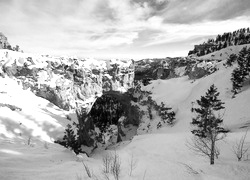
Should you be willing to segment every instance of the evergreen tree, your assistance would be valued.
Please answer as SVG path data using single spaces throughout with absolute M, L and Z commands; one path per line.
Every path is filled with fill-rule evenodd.
M 239 53 L 237 60 L 239 67 L 242 71 L 242 73 L 246 76 L 248 74 L 247 69 L 247 60 L 248 52 L 247 47 L 244 47 Z
M 221 40 L 221 35 L 218 35 L 216 38 L 216 42 L 220 42 Z
M 250 50 L 246 48 L 248 47 L 244 47 L 239 53 L 237 60 L 238 66 L 232 73 L 232 75 L 231 80 L 233 84 L 232 85 L 232 91 L 234 94 L 234 96 L 238 93 L 242 86 L 242 84 L 246 79 L 249 74 L 250 70 L 250 59 L 249 61 L 250 57 L 249 56 Z
M 233 64 L 237 59 L 237 55 L 235 54 L 231 54 L 227 60 L 226 63 L 227 66 L 232 66 Z
M 68 124 L 66 129 L 65 130 L 64 134 L 65 132 L 65 134 L 63 138 L 64 141 L 65 139 L 66 143 L 66 147 L 69 148 L 67 147 L 71 147 L 75 146 L 76 142 L 77 144 L 76 137 L 73 130 L 71 125 L 69 124 Z
M 231 79 L 232 83 L 232 91 L 234 94 L 234 96 L 238 93 L 242 86 L 242 84 L 244 81 L 244 76 L 241 69 L 237 67 L 237 68 L 233 70 Z
M 234 40 L 234 45 L 238 45 L 238 39 L 237 36 Z
M 161 127 L 163 127 L 161 126 L 165 123 L 167 123 L 171 125 L 174 123 L 175 117 L 175 113 L 176 112 L 172 111 L 172 108 L 166 107 L 164 103 L 162 101 L 161 103 L 161 107 L 160 105 L 158 110 L 159 114 L 160 118 L 161 116 L 161 120 L 157 125 L 157 129 Z
M 218 50 L 222 49 L 222 45 L 220 41 L 217 47 L 217 51 Z
M 161 103 L 160 111 L 160 115 L 161 117 L 163 122 L 166 123 L 166 122 L 170 124 L 173 124 L 173 122 L 175 119 L 175 112 L 170 110 L 172 110 L 172 108 L 166 107 L 165 106 L 165 105 L 162 101 Z
M 246 70 L 248 73 L 249 76 L 250 70 L 250 46 L 247 51 L 246 62 Z
M 218 99 L 219 93 L 218 91 L 217 93 L 217 89 L 213 84 L 208 90 L 208 91 L 205 96 L 201 96 L 201 99 L 196 101 L 197 103 L 200 107 L 198 108 L 194 108 L 191 110 L 195 112 L 199 115 L 197 117 L 193 118 L 192 125 L 194 125 L 198 127 L 199 128 L 194 130 L 191 132 L 197 136 L 204 137 L 204 138 L 207 137 L 207 134 L 212 127 L 213 129 L 214 121 L 213 123 L 211 117 L 215 116 L 214 113 L 214 111 L 218 111 L 225 108 L 221 105 L 225 104 Z M 220 121 L 216 121 L 217 123 L 218 124 L 222 122 L 222 120 Z
M 210 151 L 209 155 L 210 159 L 210 164 L 214 164 L 214 158 L 216 153 L 215 146 L 215 142 L 220 139 L 218 139 L 218 134 L 226 131 L 224 129 L 221 125 L 223 121 L 223 119 L 214 113 L 224 109 L 223 105 L 224 103 L 220 100 L 218 99 L 219 93 L 214 85 L 211 85 L 207 92 L 205 96 L 201 96 L 201 99 L 196 101 L 198 105 L 198 107 L 196 108 L 192 108 L 192 112 L 196 112 L 196 117 L 193 118 L 191 123 L 195 128 L 195 129 L 191 131 L 195 136 L 203 142 L 205 142 L 204 140 L 209 143 L 205 145 L 210 148 L 209 149 Z
M 206 50 L 202 49 L 199 54 L 199 56 L 201 56 L 205 55 L 205 51 Z
M 71 148 L 76 154 L 80 154 L 78 153 L 81 152 L 81 147 L 78 142 L 77 138 L 71 125 L 69 124 L 68 123 L 66 130 L 65 128 L 64 136 L 62 141 L 56 141 L 54 142 L 58 143 L 67 148 Z
M 222 48 L 226 48 L 227 46 L 227 42 L 225 41 Z

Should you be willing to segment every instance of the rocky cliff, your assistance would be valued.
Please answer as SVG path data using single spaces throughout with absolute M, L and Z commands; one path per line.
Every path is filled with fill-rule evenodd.
M 72 109 L 83 108 L 88 112 L 98 96 L 99 97 L 105 92 L 126 92 L 129 88 L 133 87 L 134 75 L 134 62 L 131 60 L 126 61 L 120 60 L 111 60 L 105 61 L 90 59 L 83 59 L 59 57 L 53 57 L 29 54 L 5 50 L 0 50 L 0 76 L 9 76 L 15 78 L 18 82 L 22 84 L 24 89 L 29 89 L 38 96 L 45 98 L 59 107 L 66 110 Z
M 143 82 L 144 85 L 148 84 L 150 80 L 163 79 L 167 79 L 184 76 L 185 75 L 189 76 L 190 79 L 198 79 L 212 73 L 217 70 L 216 69 L 216 65 L 218 61 L 219 60 L 213 59 L 201 59 L 189 57 L 178 57 L 174 58 L 152 59 L 145 59 L 135 62 L 135 80 L 139 80 Z

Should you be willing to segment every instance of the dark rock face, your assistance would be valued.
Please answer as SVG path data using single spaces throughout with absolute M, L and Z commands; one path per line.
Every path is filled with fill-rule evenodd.
M 152 79 L 158 79 L 160 78 L 165 79 L 169 74 L 169 67 L 167 63 L 168 59 L 167 58 L 165 59 L 148 59 L 137 61 L 135 64 L 135 80 Z
M 144 86 L 148 84 L 150 80 L 163 79 L 167 79 L 174 78 L 186 75 L 191 79 L 198 79 L 203 77 L 216 71 L 216 65 L 217 61 L 215 59 L 214 61 L 204 60 L 195 59 L 190 57 L 179 57 L 175 58 L 153 59 L 148 59 L 139 61 L 135 63 L 135 80 L 139 80 L 143 82 Z
M 191 70 L 187 72 L 187 76 L 188 75 L 190 79 L 198 79 L 203 77 L 209 74 L 210 74 L 207 70 L 196 66 L 194 66 L 192 70 L 191 68 Z
M 160 59 L 148 59 L 137 61 L 135 64 L 135 80 L 141 80 L 143 81 L 161 79 L 168 79 L 177 77 L 181 76 L 179 72 L 176 69 L 188 66 L 194 62 L 195 63 L 193 59 L 190 59 L 182 57 L 171 58 L 167 57 L 168 58 Z
M 123 123 L 127 124 L 131 124 L 135 126 L 138 126 L 139 124 L 139 120 L 140 120 L 137 108 L 136 107 L 131 105 L 131 101 L 133 101 L 132 96 L 133 95 L 129 93 L 131 92 L 127 92 L 122 94 L 119 92 L 115 91 L 112 91 L 104 93 L 104 95 L 108 95 L 116 99 L 121 105 L 123 109 L 124 114 L 121 115 L 127 116 L 126 117 L 126 121 Z
M 185 76 L 186 75 L 188 75 L 189 79 L 198 79 L 208 75 L 216 71 L 217 69 L 217 65 L 218 61 L 207 61 L 203 60 L 205 61 L 197 61 L 194 63 L 189 64 L 186 68 Z

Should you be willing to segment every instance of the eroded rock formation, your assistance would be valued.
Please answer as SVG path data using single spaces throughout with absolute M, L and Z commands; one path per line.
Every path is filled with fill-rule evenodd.
M 125 93 L 128 89 L 133 87 L 134 75 L 134 62 L 131 60 L 109 60 L 105 61 L 90 59 L 84 59 L 42 56 L 36 56 L 32 54 L 21 53 L 7 50 L 1 50 L 0 55 L 0 74 L 3 76 L 7 75 L 15 78 L 22 84 L 25 89 L 29 88 L 33 92 L 38 96 L 45 98 L 59 107 L 66 110 L 81 108 L 85 108 L 88 113 L 97 97 L 100 97 L 103 93 L 110 92 L 118 92 Z

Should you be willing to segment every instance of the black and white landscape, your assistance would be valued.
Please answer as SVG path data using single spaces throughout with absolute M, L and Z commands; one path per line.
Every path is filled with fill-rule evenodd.
M 196 0 L 44 0 L 0 0 L 1 17 L 0 22 L 0 180 L 48 180 L 61 179 L 83 180 L 87 179 L 100 180 L 191 180 L 195 179 L 214 180 L 226 179 L 248 180 L 250 176 L 250 31 L 250 1 L 216 0 L 200 1 Z

